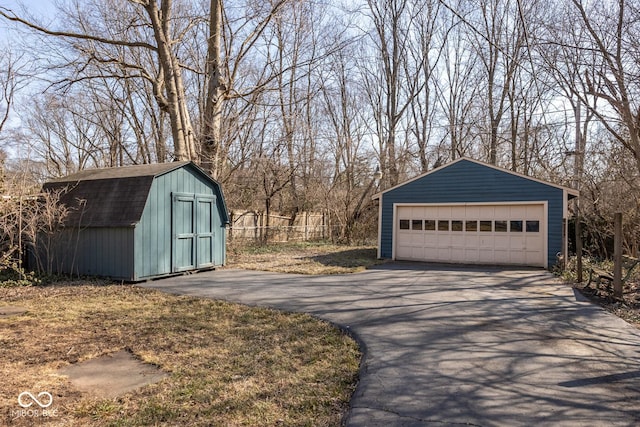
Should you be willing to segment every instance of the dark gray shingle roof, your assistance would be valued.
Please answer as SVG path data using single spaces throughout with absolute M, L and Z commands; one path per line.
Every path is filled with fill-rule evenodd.
M 63 177 L 50 180 L 48 183 L 63 183 L 91 180 L 95 180 L 136 177 L 149 176 L 154 177 L 166 173 L 184 166 L 190 163 L 189 161 L 151 164 L 136 165 L 108 168 L 92 169 L 88 169 Z
M 191 162 L 174 162 L 170 163 L 139 165 L 122 167 L 84 170 L 74 174 L 47 182 L 43 187 L 43 191 L 60 191 L 60 201 L 69 208 L 69 214 L 65 222 L 65 226 L 94 227 L 129 227 L 140 221 L 153 180 L 157 176 L 185 166 Z

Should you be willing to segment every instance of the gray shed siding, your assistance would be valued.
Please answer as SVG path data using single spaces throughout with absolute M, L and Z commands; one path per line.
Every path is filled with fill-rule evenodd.
M 384 193 L 381 197 L 380 256 L 384 258 L 392 258 L 393 220 L 393 207 L 395 203 L 462 203 L 507 202 L 548 201 L 547 235 L 548 239 L 548 266 L 553 266 L 556 261 L 556 254 L 562 251 L 563 239 L 563 205 L 564 191 L 560 188 L 556 187 L 505 172 L 470 161 L 462 160 Z
M 217 200 L 221 200 L 222 195 L 218 193 L 204 177 L 192 167 L 186 166 L 157 177 L 152 184 L 146 204 L 140 221 L 135 228 L 135 246 L 134 250 L 135 266 L 135 280 L 172 273 L 172 194 L 179 193 L 187 193 L 197 195 L 215 196 Z M 216 222 L 221 229 L 216 234 L 215 252 L 216 256 L 216 265 L 223 265 L 225 257 L 224 224 L 219 220 L 225 216 L 222 212 L 223 207 L 221 203 L 217 203 L 219 217 Z
M 133 275 L 133 228 L 118 227 L 116 228 L 76 228 L 64 230 L 57 238 L 49 258 L 54 271 L 61 273 L 84 276 L 98 276 L 122 279 L 130 279 Z

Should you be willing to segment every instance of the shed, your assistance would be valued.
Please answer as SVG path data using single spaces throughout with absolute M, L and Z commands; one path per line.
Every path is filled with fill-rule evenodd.
M 461 158 L 374 195 L 379 201 L 378 257 L 400 260 L 473 264 L 506 264 L 549 268 L 555 264 L 558 253 L 566 253 L 567 235 L 568 200 L 579 195 L 575 190 L 467 158 Z
M 60 236 L 48 251 L 47 262 L 59 273 L 98 276 L 130 281 L 139 281 L 192 270 L 207 269 L 223 265 L 225 261 L 225 227 L 229 220 L 221 186 L 204 171 L 192 162 L 178 162 L 86 170 L 47 182 L 42 190 L 60 192 L 60 200 L 69 210 Z

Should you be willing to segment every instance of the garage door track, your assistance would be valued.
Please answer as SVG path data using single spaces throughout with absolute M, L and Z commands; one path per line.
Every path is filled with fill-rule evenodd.
M 392 263 L 357 274 L 334 276 L 301 276 L 227 269 L 150 282 L 143 285 L 170 292 L 310 313 L 348 328 L 363 343 L 365 354 L 359 385 L 353 397 L 346 421 L 347 426 L 420 426 L 435 425 L 508 426 L 631 426 L 640 424 L 640 335 L 635 328 L 586 301 L 545 271 L 474 267 L 443 266 L 414 263 Z

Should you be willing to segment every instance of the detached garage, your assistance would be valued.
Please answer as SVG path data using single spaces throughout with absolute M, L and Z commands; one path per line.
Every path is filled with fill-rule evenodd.
M 373 199 L 379 199 L 378 257 L 399 260 L 476 264 L 506 264 L 550 268 L 556 261 L 556 254 L 566 250 L 567 201 L 579 195 L 575 190 L 533 178 L 467 158 L 462 158 L 377 194 Z
M 225 227 L 229 220 L 221 186 L 193 162 L 175 162 L 169 163 L 86 170 L 44 184 L 44 191 L 60 193 L 60 202 L 69 209 L 61 233 L 52 245 L 38 248 L 41 257 L 53 271 L 66 274 L 99 276 L 130 281 L 139 281 L 186 271 L 212 268 L 225 264 Z

